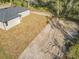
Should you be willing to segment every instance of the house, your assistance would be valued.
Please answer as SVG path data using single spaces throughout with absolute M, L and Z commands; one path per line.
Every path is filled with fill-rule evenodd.
M 11 7 L 0 9 L 0 28 L 4 30 L 7 30 L 15 26 L 21 22 L 22 17 L 24 17 L 30 14 L 30 11 L 23 7 L 19 7 L 15 6 L 17 7 Z

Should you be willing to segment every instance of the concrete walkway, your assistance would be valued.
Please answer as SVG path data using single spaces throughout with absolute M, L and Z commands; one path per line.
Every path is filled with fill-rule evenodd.
M 11 7 L 11 3 L 7 3 L 3 4 L 0 4 L 0 9 L 4 8 Z
M 63 39 L 64 39 L 64 37 L 63 34 L 59 30 L 55 29 L 52 30 L 51 26 L 49 24 L 43 29 L 42 32 L 31 42 L 28 47 L 24 50 L 24 52 L 20 55 L 18 59 L 52 59 L 56 57 L 59 56 L 59 57 L 63 55 L 63 53 L 61 51 L 59 47 L 63 47 L 64 41 Z M 55 40 L 55 39 L 57 39 Z M 60 46 L 58 47 L 58 46 Z M 57 44 L 56 44 L 57 43 Z
M 51 16 L 51 13 L 47 12 L 43 12 L 37 11 L 31 11 L 31 13 L 32 13 L 44 16 Z

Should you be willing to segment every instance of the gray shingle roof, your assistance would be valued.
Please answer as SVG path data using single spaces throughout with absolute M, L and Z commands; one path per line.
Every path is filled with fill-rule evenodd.
M 26 10 L 26 8 L 20 7 L 11 7 L 4 9 L 0 9 L 0 22 L 4 22 L 8 21 L 17 17 L 19 17 L 19 14 L 17 14 Z

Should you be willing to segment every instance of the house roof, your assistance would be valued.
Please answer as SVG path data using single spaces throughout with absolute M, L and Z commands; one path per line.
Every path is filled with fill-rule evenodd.
M 18 13 L 20 13 L 27 10 L 25 9 L 27 8 L 21 7 L 10 7 L 8 8 L 0 9 L 0 22 L 5 22 L 13 19 L 20 16 L 19 15 Z

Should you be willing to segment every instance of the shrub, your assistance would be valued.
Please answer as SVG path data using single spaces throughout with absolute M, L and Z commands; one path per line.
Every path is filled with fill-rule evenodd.
M 74 46 L 70 47 L 68 53 L 67 51 L 67 55 L 68 59 L 79 59 L 79 44 L 75 44 Z

